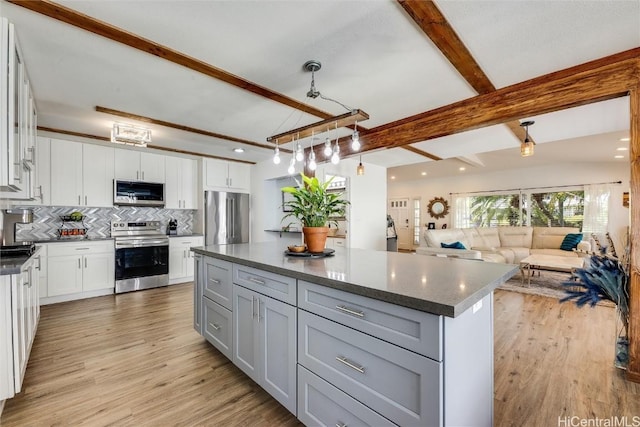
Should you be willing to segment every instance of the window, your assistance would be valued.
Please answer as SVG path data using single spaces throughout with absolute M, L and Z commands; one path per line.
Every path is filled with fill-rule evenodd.
M 490 227 L 510 225 L 521 225 L 521 217 L 520 194 L 506 194 L 502 195 L 496 195 L 474 196 L 470 198 L 470 221 L 472 226 L 481 227 Z
M 580 190 L 578 191 L 568 191 L 537 193 L 532 193 L 529 195 L 530 217 L 530 224 L 534 226 L 563 227 L 573 227 L 582 229 L 584 216 L 584 191 Z
M 413 218 L 413 241 L 414 245 L 420 245 L 420 234 L 421 226 L 420 228 L 421 220 L 421 213 L 420 207 L 421 203 L 421 199 L 413 199 L 413 209 L 414 213 Z

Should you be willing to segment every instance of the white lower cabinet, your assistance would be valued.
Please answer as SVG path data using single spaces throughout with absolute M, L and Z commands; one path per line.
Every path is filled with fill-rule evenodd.
M 47 297 L 53 297 L 92 291 L 113 290 L 115 286 L 115 252 L 112 240 L 96 242 L 86 242 L 88 241 L 58 243 L 50 244 L 48 248 L 47 267 Z
M 234 284 L 233 291 L 233 321 L 234 325 L 233 348 L 233 363 L 237 366 L 291 412 L 296 415 L 296 308 L 290 305 Z
M 194 261 L 193 254 L 190 250 L 191 247 L 203 246 L 205 239 L 201 236 L 189 236 L 185 237 L 171 237 L 169 240 L 169 276 L 170 284 L 186 282 L 194 279 Z
M 36 332 L 40 314 L 39 297 L 39 268 L 41 264 L 40 256 L 37 252 L 23 264 L 19 274 L 7 275 L 0 276 L 0 401 L 10 398 L 21 391 L 22 384 L 29 356 Z

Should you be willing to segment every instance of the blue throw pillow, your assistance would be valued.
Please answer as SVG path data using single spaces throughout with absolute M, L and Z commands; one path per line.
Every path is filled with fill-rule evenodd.
M 567 251 L 571 251 L 576 248 L 579 242 L 582 241 L 583 236 L 582 233 L 577 233 L 573 234 L 567 234 L 564 238 L 561 244 L 560 249 Z
M 446 243 L 441 243 L 441 247 L 443 248 L 462 249 L 466 249 L 464 245 L 460 242 L 458 241 L 456 242 L 448 244 Z

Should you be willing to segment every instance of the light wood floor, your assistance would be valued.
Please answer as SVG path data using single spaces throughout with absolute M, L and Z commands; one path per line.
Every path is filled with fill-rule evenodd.
M 72 426 L 163 426 L 167 425 L 246 426 L 298 425 L 295 418 L 192 330 L 192 290 L 191 283 L 140 292 L 43 306 L 40 324 L 21 394 L 7 402 L 0 422 L 1 426 Z M 495 295 L 495 426 L 557 426 L 559 417 L 576 416 L 585 418 L 640 415 L 640 385 L 626 382 L 621 374 L 612 367 L 613 352 L 614 314 L 612 308 L 602 307 L 577 309 L 573 304 L 560 304 L 554 299 L 498 290 Z

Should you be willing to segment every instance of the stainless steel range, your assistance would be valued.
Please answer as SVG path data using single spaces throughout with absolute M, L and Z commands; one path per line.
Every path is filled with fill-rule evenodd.
M 139 221 L 135 222 L 117 221 L 111 221 L 111 235 L 115 241 L 115 292 L 120 293 L 169 285 L 168 269 L 169 265 L 169 238 L 163 233 L 160 221 Z

